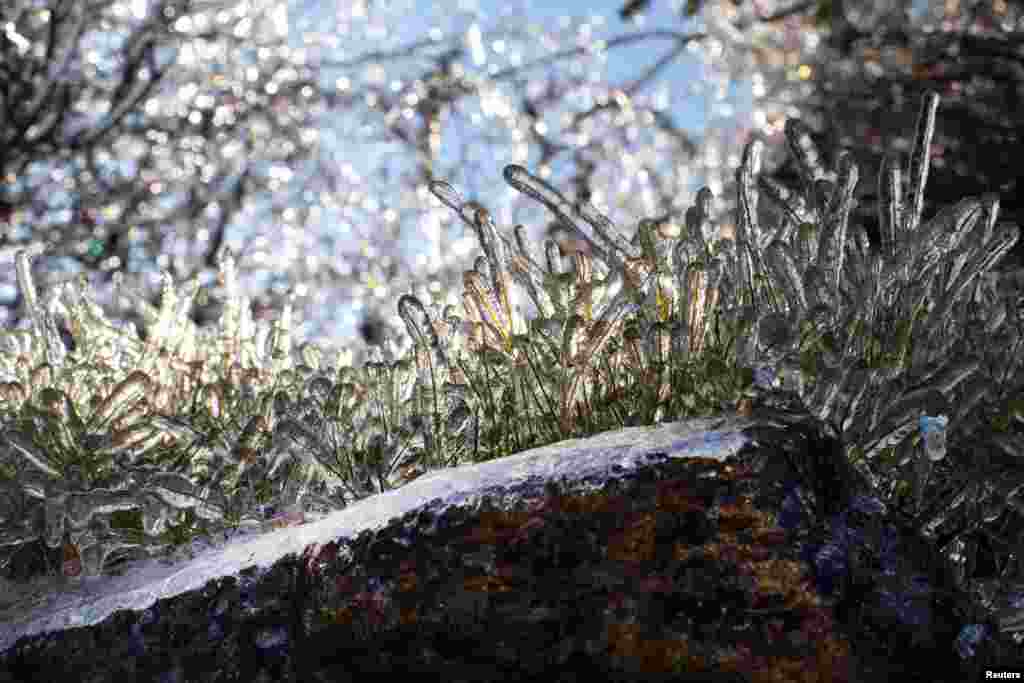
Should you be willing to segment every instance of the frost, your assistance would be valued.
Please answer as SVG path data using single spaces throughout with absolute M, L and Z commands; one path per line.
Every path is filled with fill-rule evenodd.
M 22 544 L 40 536 L 81 553 L 87 573 L 98 572 L 114 551 L 158 554 L 204 531 L 264 524 L 268 515 L 321 515 L 405 484 L 430 470 L 505 455 L 585 433 L 753 408 L 792 396 L 840 437 L 846 454 L 883 503 L 907 513 L 925 537 L 938 541 L 974 523 L 971 490 L 988 519 L 1023 508 L 1021 372 L 1024 361 L 1021 286 L 994 268 L 1020 236 L 1017 226 L 998 223 L 998 197 L 965 198 L 924 224 L 920 217 L 939 96 L 925 97 L 910 158 L 886 157 L 877 183 L 881 243 L 877 249 L 850 218 L 860 169 L 846 153 L 829 169 L 804 124 L 791 118 L 784 129 L 803 184 L 793 191 L 760 175 L 761 140 L 748 144 L 738 176 L 738 215 L 734 241 L 717 236 L 711 190 L 702 189 L 681 223 L 671 217 L 639 221 L 630 236 L 589 204 L 577 204 L 521 166 L 507 166 L 503 176 L 512 187 L 546 207 L 582 246 L 568 251 L 549 238 L 536 251 L 518 225 L 509 238 L 487 209 L 439 181 L 430 190 L 474 232 L 483 252 L 463 275 L 462 310 L 407 293 L 395 305 L 413 345 L 405 354 L 388 338 L 356 369 L 344 350 L 330 366 L 316 345 L 294 343 L 291 304 L 273 324 L 255 323 L 237 286 L 234 255 L 221 254 L 219 281 L 226 296 L 222 318 L 213 329 L 197 329 L 186 313 L 201 292 L 195 280 L 179 290 L 165 273 L 159 308 L 137 299 L 149 338 L 108 321 L 83 280 L 67 281 L 40 298 L 29 274 L 34 251 L 17 254 L 16 267 L 32 327 L 0 334 L 0 502 L 0 565 Z M 514 288 L 520 288 L 538 309 L 529 321 L 514 304 Z M 56 328 L 62 317 L 76 342 L 73 353 L 65 349 Z M 781 209 L 772 225 L 757 210 L 763 200 Z

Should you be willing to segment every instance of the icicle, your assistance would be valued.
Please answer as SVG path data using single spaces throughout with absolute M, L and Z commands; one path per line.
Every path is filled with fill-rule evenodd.
M 903 193 L 902 174 L 898 153 L 892 153 L 886 155 L 882 162 L 882 168 L 879 172 L 879 230 L 882 240 L 882 255 L 887 260 L 895 259 L 897 238 L 902 234 L 903 218 L 901 211 L 903 207 Z
M 285 303 L 280 318 L 274 325 L 273 343 L 270 355 L 272 359 L 271 372 L 275 375 L 292 367 L 291 338 L 293 304 L 295 296 L 294 291 L 290 291 Z
M 698 255 L 695 246 L 687 240 L 679 240 L 673 250 L 673 270 L 676 278 L 679 295 L 677 302 L 677 313 L 684 323 L 689 322 L 688 311 L 695 295 L 689 289 L 691 266 L 698 267 L 695 262 Z
M 681 299 L 681 303 L 686 306 L 686 314 L 684 319 L 687 325 L 688 337 L 690 341 L 690 353 L 696 355 L 701 353 L 708 323 L 706 316 L 708 309 L 708 298 L 709 292 L 707 271 L 695 265 L 690 265 L 688 270 L 684 292 L 687 299 Z M 710 292 L 711 296 L 714 297 L 714 292 Z
M 804 291 L 801 275 L 796 262 L 787 245 L 776 240 L 769 245 L 765 255 L 765 259 L 776 281 L 780 286 L 786 299 L 789 310 L 807 311 L 808 303 Z
M 526 230 L 524 226 L 520 224 L 515 226 L 513 231 L 517 252 L 517 256 L 522 259 L 525 270 L 537 284 L 543 279 L 543 269 L 533 257 L 532 251 L 527 240 Z
M 47 361 L 55 367 L 62 367 L 67 351 L 62 340 L 51 315 L 40 304 L 33 280 L 31 276 L 31 260 L 43 252 L 45 248 L 40 245 L 36 245 L 27 249 L 18 251 L 15 257 L 17 279 L 25 300 L 26 309 L 32 321 L 36 336 L 41 341 Z
M 237 287 L 235 263 L 234 257 L 230 248 L 225 247 L 222 252 L 219 265 L 218 282 L 225 290 L 224 312 L 221 321 L 220 347 L 223 357 L 219 360 L 225 369 L 232 362 L 239 359 L 239 324 L 240 318 L 239 303 L 237 297 Z
M 846 237 L 849 214 L 853 206 L 855 189 L 858 181 L 859 171 L 850 154 L 844 153 L 839 160 L 839 177 L 836 190 L 829 207 L 818 248 L 817 263 L 825 271 L 827 287 L 838 295 L 846 249 Z
M 918 273 L 929 273 L 932 268 L 956 249 L 974 228 L 982 214 L 980 201 L 967 199 L 945 209 L 924 227 L 914 239 L 918 254 L 916 269 Z
M 784 131 L 787 144 L 797 163 L 806 188 L 810 188 L 818 180 L 828 178 L 828 174 L 821 162 L 821 156 L 812 138 L 810 127 L 798 118 L 788 117 L 785 123 Z
M 431 193 L 447 206 L 454 211 L 467 226 L 476 231 L 476 214 L 478 209 L 484 208 L 475 202 L 465 201 L 457 190 L 448 183 L 441 181 L 432 181 L 429 187 Z M 504 243 L 507 249 L 514 252 L 515 247 L 508 243 L 507 239 L 499 231 L 498 236 Z
M 510 338 L 511 324 L 501 303 L 486 284 L 483 276 L 478 271 L 465 271 L 464 276 L 464 286 L 465 290 L 473 300 L 481 321 L 494 336 L 495 343 L 498 348 L 503 348 L 505 344 Z
M 736 230 L 737 265 L 738 270 L 735 274 L 737 282 L 748 288 L 751 304 L 757 308 L 761 297 L 754 281 L 754 276 L 765 271 L 759 254 L 761 234 L 757 213 L 758 195 L 756 185 L 756 178 L 760 170 L 763 142 L 755 138 L 745 146 L 741 167 L 737 171 L 739 208 Z
M 555 309 L 552 300 L 542 285 L 543 274 L 536 275 L 532 269 L 521 255 L 517 255 L 512 258 L 511 271 L 514 281 L 524 288 L 530 298 L 537 307 L 540 319 L 550 318 L 555 315 Z
M 579 238 L 587 242 L 594 253 L 603 260 L 621 267 L 627 258 L 638 258 L 641 254 L 618 231 L 608 218 L 599 213 L 587 203 L 576 207 L 546 182 L 530 174 L 525 168 L 515 165 L 507 165 L 504 170 L 505 180 L 515 189 L 541 203 L 573 230 Z M 593 228 L 601 242 L 607 247 L 607 251 L 593 241 L 579 225 L 580 220 Z
M 434 322 L 430 312 L 419 299 L 411 295 L 403 295 L 398 302 L 398 311 L 417 350 L 417 359 L 421 358 L 421 354 L 431 354 L 433 359 L 434 371 L 439 373 L 437 382 L 442 383 L 448 379 L 449 362 L 435 330 Z M 424 386 L 430 386 L 430 367 L 424 364 L 419 364 L 419 377 Z
M 813 219 L 808 210 L 806 202 L 802 196 L 790 190 L 780 183 L 767 176 L 758 176 L 758 189 L 774 204 L 783 210 L 789 221 L 783 231 L 774 238 L 786 242 L 792 229 Z
M 919 225 L 924 204 L 925 187 L 929 170 L 931 145 L 934 132 L 936 112 L 940 101 L 940 96 L 931 90 L 924 94 L 917 122 L 914 144 L 908 167 L 908 175 L 910 183 L 910 192 L 908 197 L 910 213 L 903 217 L 906 223 L 903 227 L 905 233 L 915 233 Z
M 517 335 L 524 334 L 526 330 L 522 316 L 513 310 L 510 301 L 512 281 L 508 269 L 509 263 L 504 246 L 498 238 L 498 231 L 492 220 L 489 212 L 482 208 L 477 210 L 474 223 L 479 242 L 490 264 L 490 281 L 499 302 L 509 319 L 509 333 Z

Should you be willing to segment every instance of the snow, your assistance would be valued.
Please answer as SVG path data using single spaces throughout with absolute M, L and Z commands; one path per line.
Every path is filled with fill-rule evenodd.
M 711 457 L 722 460 L 738 452 L 750 439 L 740 431 L 750 425 L 750 419 L 732 415 L 652 426 L 628 428 L 583 439 L 568 440 L 498 460 L 438 470 L 423 475 L 400 488 L 370 497 L 308 524 L 238 537 L 199 552 L 193 559 L 171 564 L 153 558 L 132 563 L 124 575 L 91 578 L 73 589 L 49 595 L 23 614 L 5 615 L 0 627 L 0 653 L 10 647 L 20 636 L 95 624 L 121 609 L 144 610 L 160 599 L 197 589 L 216 577 L 232 575 L 249 566 L 269 567 L 286 555 L 299 554 L 311 543 L 325 544 L 342 537 L 354 538 L 362 531 L 380 528 L 390 520 L 440 498 L 443 507 L 472 504 L 484 489 L 495 486 L 513 487 L 538 477 L 547 480 L 565 477 L 572 481 L 596 477 L 601 481 L 633 471 L 650 455 L 664 453 L 672 457 Z M 613 475 L 612 466 L 624 468 Z

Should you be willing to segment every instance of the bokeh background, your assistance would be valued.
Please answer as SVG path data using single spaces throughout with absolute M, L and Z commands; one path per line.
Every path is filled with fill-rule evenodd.
M 535 241 L 566 236 L 544 210 L 506 185 L 500 174 L 506 163 L 521 164 L 562 190 L 571 201 L 591 201 L 630 236 L 642 217 L 668 216 L 679 220 L 701 186 L 713 189 L 723 230 L 728 231 L 734 205 L 733 175 L 744 145 L 754 134 L 768 141 L 765 168 L 788 180 L 782 132 L 786 117 L 801 116 L 822 133 L 821 143 L 857 148 L 863 158 L 862 205 L 870 223 L 871 166 L 885 151 L 906 148 L 921 92 L 950 73 L 918 68 L 928 55 L 967 37 L 1004 46 L 1018 43 L 1020 10 L 1015 3 L 870 1 L 865 2 L 741 0 L 448 1 L 226 0 L 16 0 L 0 11 L 0 91 L 4 121 L 0 160 L 0 319 L 11 328 L 28 324 L 13 268 L 14 253 L 29 246 L 46 246 L 33 271 L 44 292 L 71 278 L 86 277 L 109 316 L 143 327 L 133 291 L 155 306 L 163 270 L 180 283 L 197 276 L 208 294 L 192 314 L 200 325 L 217 321 L 224 293 L 215 276 L 221 252 L 233 251 L 256 318 L 273 319 L 289 299 L 295 306 L 298 335 L 330 349 L 350 347 L 361 357 L 369 322 L 406 344 L 394 304 L 401 293 L 439 294 L 458 306 L 462 273 L 479 253 L 476 238 L 428 191 L 429 180 L 443 180 L 490 209 L 504 231 L 521 222 Z M 977 65 L 954 86 L 940 82 L 945 107 L 984 92 L 988 69 Z M 1014 93 L 1022 79 L 1009 67 L 1009 78 L 995 86 Z M 1015 185 L 989 176 L 987 182 L 1013 196 Z M 953 148 L 939 127 L 938 157 Z M 954 64 L 963 49 L 941 59 Z

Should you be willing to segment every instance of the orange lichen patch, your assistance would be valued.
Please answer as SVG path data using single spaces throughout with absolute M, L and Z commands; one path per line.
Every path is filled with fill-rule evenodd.
M 469 534 L 466 540 L 470 543 L 492 545 L 501 545 L 513 540 L 524 533 L 524 528 L 528 530 L 542 527 L 548 515 L 586 515 L 613 514 L 618 516 L 628 516 L 628 500 L 622 496 L 600 493 L 592 495 L 558 495 L 548 496 L 536 502 L 528 510 L 486 510 L 479 513 L 479 523 Z M 707 502 L 700 496 L 696 495 L 691 484 L 675 481 L 659 485 L 657 497 L 657 511 L 670 513 L 703 512 L 707 510 Z M 640 527 L 622 535 L 635 538 L 651 531 L 653 520 L 649 520 Z M 717 460 L 708 458 L 693 458 L 707 466 L 721 467 Z M 742 524 L 749 522 L 745 517 L 735 523 Z M 741 515 L 741 511 L 734 511 L 731 516 Z M 633 552 L 638 551 L 634 545 Z
M 602 493 L 593 495 L 562 495 L 546 498 L 536 512 L 551 510 L 572 515 L 610 513 L 620 513 L 625 511 L 625 502 L 621 496 L 611 496 Z
M 816 652 L 817 670 L 821 676 L 820 680 L 843 681 L 847 680 L 847 673 L 849 668 L 850 646 L 847 641 L 838 639 L 833 636 L 828 636 L 817 644 Z
M 607 632 L 609 655 L 614 658 L 619 658 L 624 665 L 628 659 L 630 668 L 636 668 L 645 673 L 654 673 L 684 671 L 691 672 L 707 670 L 707 664 L 704 658 L 689 652 L 689 643 L 685 638 L 648 640 L 641 638 L 642 626 L 638 624 L 626 623 L 613 623 L 608 625 Z
M 744 674 L 748 680 L 760 683 L 817 683 L 844 682 L 848 680 L 849 660 L 849 645 L 844 641 L 838 641 L 831 637 L 827 637 L 817 644 L 812 652 L 805 657 L 786 657 L 754 655 L 749 645 L 742 644 L 733 649 L 725 650 L 719 654 L 717 668 L 724 672 L 735 672 Z
M 727 647 L 722 649 L 718 654 L 717 663 L 717 667 L 724 672 L 738 672 L 750 656 L 749 647 L 743 644 L 732 647 Z
M 418 620 L 418 614 L 415 607 L 410 607 L 400 609 L 399 623 L 402 625 L 410 625 L 415 624 Z
M 464 580 L 464 588 L 469 591 L 480 592 L 507 592 L 512 589 L 505 580 L 492 576 L 484 575 L 482 576 L 470 577 Z
M 787 606 L 796 609 L 805 609 L 822 605 L 821 598 L 812 591 L 811 583 L 808 581 L 802 581 L 797 590 L 793 591 L 787 600 Z
M 720 506 L 719 521 L 719 527 L 722 532 L 733 532 L 754 527 L 761 527 L 771 524 L 770 516 L 754 508 L 749 498 L 744 497 L 734 503 L 724 503 Z
M 654 557 L 656 520 L 655 516 L 650 513 L 645 513 L 628 521 L 625 527 L 613 536 L 608 542 L 608 559 L 623 561 L 649 561 Z
M 806 657 L 778 657 L 753 655 L 748 645 L 741 645 L 738 649 L 721 651 L 715 669 L 744 673 L 750 680 L 768 683 L 784 682 L 821 683 L 846 680 L 849 657 L 848 643 L 828 637 L 816 644 Z M 646 640 L 642 637 L 643 625 L 631 623 L 612 623 L 607 626 L 608 653 L 620 668 L 636 669 L 644 673 L 674 673 L 707 671 L 710 667 L 706 658 L 690 652 L 690 644 L 686 638 Z
M 81 556 L 77 545 L 69 541 L 65 540 L 62 550 L 62 571 L 65 576 L 70 577 L 76 577 L 81 574 L 82 568 Z
M 811 681 L 844 680 L 850 648 L 834 628 L 831 612 L 815 594 L 805 566 L 788 548 L 786 532 L 734 484 L 686 471 L 682 476 L 644 483 L 643 499 L 621 493 L 543 495 L 517 510 L 497 510 L 486 504 L 447 544 L 459 559 L 459 566 L 446 574 L 457 583 L 424 570 L 432 565 L 418 558 L 376 556 L 373 567 L 377 582 L 394 588 L 394 601 L 364 591 L 361 580 L 334 595 L 342 609 L 331 614 L 337 623 L 346 618 L 356 625 L 434 623 L 433 613 L 449 614 L 447 596 L 455 595 L 458 604 L 483 602 L 485 614 L 496 608 L 492 602 L 533 590 L 537 570 L 531 558 L 541 558 L 546 566 L 560 566 L 560 556 L 569 547 L 583 563 L 563 579 L 568 599 L 576 599 L 598 586 L 608 591 L 607 609 L 595 603 L 606 664 L 614 670 L 664 674 L 735 670 L 751 681 Z M 722 603 L 723 613 L 715 634 L 679 632 L 674 626 L 678 608 L 654 618 L 656 604 L 692 604 L 713 615 L 722 578 L 727 576 L 729 593 L 743 592 L 740 605 Z M 520 611 L 530 621 L 546 612 L 525 602 L 510 606 L 502 602 L 500 613 Z M 581 527 L 605 542 L 603 551 L 574 532 Z M 688 562 L 682 574 L 673 561 Z M 665 621 L 658 628 L 648 617 Z M 666 545 L 672 549 L 672 558 L 665 558 Z M 732 477 L 743 475 L 733 468 Z
M 806 660 L 786 657 L 774 657 L 768 659 L 766 666 L 750 672 L 750 680 L 759 683 L 810 683 L 832 679 L 822 679 L 816 670 L 807 666 L 811 663 Z
M 609 652 L 610 656 L 634 656 L 640 639 L 641 626 L 637 624 L 631 624 L 613 623 L 608 625 L 607 632 L 607 636 Z
M 804 579 L 804 573 L 800 564 L 793 560 L 771 560 L 750 562 L 743 567 L 757 580 L 757 594 L 764 594 L 782 596 L 787 607 L 793 608 L 817 606 L 820 600 L 810 589 L 810 583 Z
M 511 539 L 530 517 L 530 513 L 523 511 L 494 511 L 488 510 L 480 513 L 479 523 L 467 536 L 467 542 L 479 544 L 498 545 L 506 542 Z

